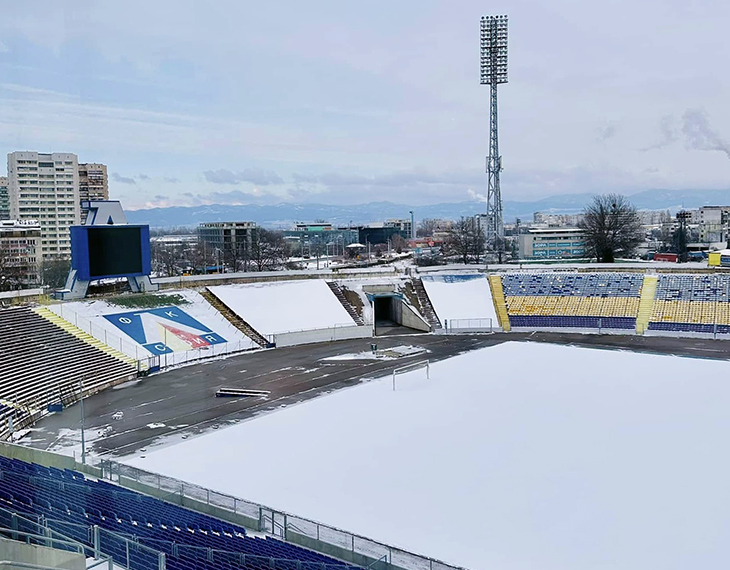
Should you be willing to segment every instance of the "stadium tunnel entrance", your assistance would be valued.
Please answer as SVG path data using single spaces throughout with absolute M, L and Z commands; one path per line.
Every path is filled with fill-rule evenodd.
M 420 315 L 415 308 L 410 305 L 400 292 L 385 292 L 368 294 L 373 306 L 373 312 L 375 327 L 375 335 L 396 334 L 404 334 L 422 332 L 430 332 L 430 326 Z

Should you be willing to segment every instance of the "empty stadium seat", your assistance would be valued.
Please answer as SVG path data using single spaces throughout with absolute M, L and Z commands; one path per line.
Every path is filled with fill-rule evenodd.
M 632 273 L 552 273 L 506 273 L 502 278 L 510 324 L 515 327 L 542 328 L 592 328 L 629 330 L 635 328 L 644 275 Z
M 126 561 L 127 551 L 123 540 L 117 537 L 126 537 L 148 548 L 128 549 L 133 568 L 156 570 L 159 558 L 154 552 L 166 553 L 167 568 L 178 569 L 224 570 L 274 568 L 345 570 L 357 568 L 323 555 L 270 537 L 260 538 L 247 536 L 245 528 L 101 481 L 90 480 L 77 473 L 70 479 L 64 472 L 0 456 L 0 506 L 33 521 L 44 521 L 49 527 L 86 545 L 90 552 L 93 545 L 90 527 L 96 525 L 116 534 L 103 534 L 102 546 L 105 554 L 114 556 L 117 560 Z

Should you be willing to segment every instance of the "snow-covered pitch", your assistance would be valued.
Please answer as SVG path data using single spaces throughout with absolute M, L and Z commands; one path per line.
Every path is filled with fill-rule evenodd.
M 324 280 L 312 279 L 291 281 L 219 286 L 209 287 L 210 291 L 239 316 L 250 324 L 256 330 L 263 335 L 303 330 L 323 329 L 338 326 L 355 326 L 356 324 L 329 288 Z
M 422 369 L 398 377 L 395 392 L 389 377 L 331 394 L 172 446 L 151 451 L 130 463 L 272 506 L 474 570 L 485 568 L 559 570 L 618 568 L 622 570 L 724 568 L 730 555 L 730 463 L 726 444 L 730 426 L 730 364 L 726 362 L 530 343 L 505 343 L 432 364 L 430 381 Z
M 484 275 L 468 276 L 435 276 L 422 277 L 422 282 L 437 315 L 443 325 L 447 321 L 474 319 L 491 319 L 494 327 L 499 326 L 488 281 Z M 462 326 L 468 328 L 465 322 Z

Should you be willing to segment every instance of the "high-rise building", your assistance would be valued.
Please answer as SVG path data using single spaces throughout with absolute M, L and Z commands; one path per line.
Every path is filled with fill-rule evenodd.
M 10 215 L 9 205 L 8 184 L 8 177 L 0 177 L 0 220 L 5 220 L 9 219 Z
M 107 170 L 107 166 L 103 164 L 91 163 L 81 163 L 78 165 L 79 179 L 79 194 L 81 202 L 88 201 L 103 201 L 109 199 Z M 81 223 L 85 223 L 88 211 L 82 208 L 81 211 Z
M 42 153 L 27 151 L 8 153 L 8 186 L 10 218 L 17 220 L 38 220 L 41 231 L 40 259 L 65 258 L 70 257 L 70 236 L 69 227 L 81 222 L 79 190 L 79 176 L 77 155 L 69 153 Z
M 81 163 L 78 165 L 79 179 L 79 195 L 81 201 L 91 200 L 96 201 L 109 200 L 107 166 L 103 164 L 91 163 Z

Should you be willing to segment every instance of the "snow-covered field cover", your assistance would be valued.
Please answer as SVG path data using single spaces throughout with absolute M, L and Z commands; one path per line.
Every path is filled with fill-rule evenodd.
M 295 331 L 328 328 L 336 326 L 355 326 L 353 320 L 329 288 L 324 279 L 303 280 L 235 285 L 213 286 L 209 288 L 221 301 L 263 335 Z
M 155 309 L 137 309 L 117 306 L 102 300 L 92 300 L 62 303 L 49 306 L 52 311 L 96 338 L 134 358 L 141 359 L 154 355 L 162 355 L 166 365 L 184 362 L 201 354 L 219 355 L 258 347 L 259 346 L 232 325 L 197 292 L 192 290 L 162 292 L 163 296 L 176 295 L 188 302 L 177 305 L 173 320 L 154 314 Z M 124 326 L 111 315 L 125 315 L 124 319 L 129 319 L 134 334 L 128 334 Z M 208 330 L 213 332 L 217 342 L 211 345 L 199 339 L 205 339 Z M 166 346 L 161 350 L 155 350 L 155 345 Z M 138 318 L 134 314 L 139 315 L 139 327 L 133 321 Z M 187 320 L 184 315 L 191 317 L 195 322 Z
M 488 280 L 482 274 L 473 278 L 465 279 L 461 276 L 423 276 L 422 282 L 437 315 L 442 324 L 447 320 L 462 319 L 491 319 L 494 327 L 499 327 Z
M 730 362 L 715 361 L 529 343 L 507 343 L 432 364 L 430 381 L 422 369 L 399 377 L 395 393 L 388 378 L 359 385 L 169 447 L 150 451 L 129 463 L 282 509 L 475 570 L 488 569 L 586 570 L 615 568 L 622 570 L 724 568 L 730 556 L 730 462 L 726 448 L 730 424 Z

